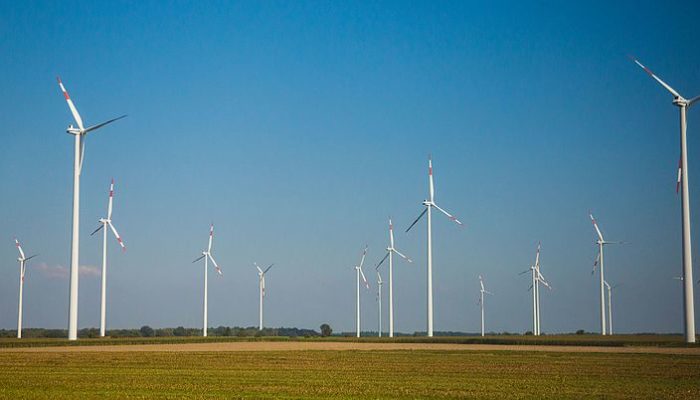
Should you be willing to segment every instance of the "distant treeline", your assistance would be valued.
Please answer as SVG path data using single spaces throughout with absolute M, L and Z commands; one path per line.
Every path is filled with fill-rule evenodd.
M 207 329 L 208 336 L 260 337 L 264 336 L 307 337 L 320 336 L 319 332 L 311 329 L 295 328 L 265 328 L 261 331 L 256 327 L 234 327 L 220 326 Z M 113 338 L 126 337 L 173 337 L 202 336 L 202 329 L 181 327 L 171 328 L 152 328 L 148 326 L 144 326 L 139 329 L 115 329 L 106 331 L 106 336 Z M 68 338 L 67 329 L 24 328 L 21 333 L 24 338 Z M 78 338 L 99 338 L 99 328 L 85 328 L 78 331 Z M 16 337 L 17 330 L 0 329 L 0 337 L 8 338 Z

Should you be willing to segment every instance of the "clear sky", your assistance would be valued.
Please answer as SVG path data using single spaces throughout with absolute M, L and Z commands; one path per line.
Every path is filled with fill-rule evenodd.
M 206 245 L 209 222 L 215 223 L 214 254 L 225 272 L 221 279 L 210 272 L 209 325 L 250 326 L 257 324 L 257 275 L 252 263 L 277 263 L 267 277 L 266 326 L 316 327 L 327 321 L 337 332 L 354 330 L 354 269 L 364 245 L 369 244 L 367 275 L 372 277 L 372 291 L 362 291 L 363 328 L 376 329 L 374 265 L 384 254 L 388 215 L 395 217 L 397 247 L 417 261 L 395 264 L 395 321 L 398 332 L 425 330 L 425 222 L 407 234 L 403 231 L 418 214 L 427 192 L 427 154 L 433 154 L 437 202 L 466 223 L 463 229 L 437 214 L 434 221 L 435 330 L 478 331 L 478 274 L 495 295 L 487 299 L 487 330 L 522 332 L 531 328 L 529 277 L 517 275 L 533 262 L 537 242 L 542 240 L 542 271 L 555 289 L 542 292 L 542 332 L 598 330 L 598 278 L 590 274 L 596 250 L 588 211 L 593 210 L 607 239 L 630 242 L 606 251 L 606 278 L 621 285 L 613 297 L 616 332 L 682 332 L 682 285 L 672 278 L 681 274 L 680 200 L 675 192 L 678 152 L 678 112 L 669 95 L 626 57 L 632 53 L 688 98 L 700 94 L 700 53 L 696 44 L 699 3 L 627 2 L 566 3 L 368 2 L 29 2 L 1 1 L 0 6 L 0 75 L 4 80 L 0 119 L 0 328 L 16 327 L 18 272 L 13 236 L 19 237 L 28 253 L 41 253 L 27 268 L 24 321 L 26 327 L 67 327 L 73 143 L 65 128 L 73 119 L 55 81 L 60 74 L 87 125 L 126 113 L 129 117 L 88 136 L 82 180 L 80 327 L 99 326 L 99 272 L 102 238 L 88 236 L 106 212 L 109 179 L 116 178 L 114 222 L 128 246 L 125 253 L 109 238 L 108 328 L 201 326 L 203 265 L 190 263 Z M 691 196 L 695 226 L 699 216 L 698 165 L 700 110 L 688 111 Z

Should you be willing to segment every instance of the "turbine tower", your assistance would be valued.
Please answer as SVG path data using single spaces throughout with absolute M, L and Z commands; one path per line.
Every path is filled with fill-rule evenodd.
M 111 119 L 102 123 L 85 128 L 82 119 L 73 103 L 60 78 L 56 78 L 61 89 L 76 123 L 77 127 L 70 124 L 67 129 L 67 133 L 74 135 L 74 171 L 72 232 L 71 247 L 71 263 L 70 274 L 69 307 L 68 336 L 68 340 L 77 340 L 78 316 L 78 295 L 79 273 L 79 243 L 80 177 L 84 158 L 85 142 L 85 138 L 88 133 L 120 119 L 126 117 L 126 115 Z
M 110 185 L 108 205 L 107 216 L 108 217 L 99 219 L 100 226 L 96 230 L 91 233 L 91 236 L 103 229 L 103 248 L 102 263 L 101 286 L 101 302 L 100 333 L 100 337 L 105 337 L 106 315 L 106 282 L 107 260 L 107 227 L 108 225 L 123 251 L 127 250 L 121 238 L 113 224 L 111 219 L 113 207 L 114 184 L 114 180 L 113 178 Z
M 211 254 L 213 238 L 213 224 L 211 223 L 207 250 L 203 250 L 200 257 L 199 257 L 192 262 L 194 263 L 204 258 L 204 290 L 203 313 L 203 337 L 207 337 L 208 315 L 208 260 L 210 260 L 219 276 L 223 275 L 222 271 Z
M 259 281 L 259 330 L 262 331 L 263 327 L 263 308 L 264 298 L 266 294 L 265 289 L 265 276 L 267 272 L 271 269 L 274 264 L 269 265 L 264 271 L 259 267 L 257 263 L 254 264 L 258 271 Z
M 596 265 L 600 264 L 600 306 L 601 328 L 601 335 L 607 335 L 606 322 L 605 297 L 605 289 L 604 284 L 605 280 L 604 271 L 604 246 L 610 244 L 619 244 L 622 242 L 613 242 L 604 240 L 603 236 L 595 219 L 592 214 L 589 214 L 591 220 L 595 229 L 598 238 L 596 242 L 599 250 L 594 263 L 593 272 L 595 272 Z
M 384 261 L 388 258 L 389 262 L 389 333 L 389 337 L 394 337 L 393 298 L 393 255 L 394 253 L 410 263 L 413 261 L 395 248 L 394 243 L 393 226 L 391 218 L 389 218 L 389 247 L 386 248 L 386 253 L 383 259 L 379 262 L 375 268 L 377 271 Z
M 360 337 L 361 330 L 360 321 L 360 277 L 361 277 L 367 289 L 369 289 L 369 285 L 363 272 L 362 268 L 367 252 L 367 246 L 365 246 L 361 258 L 360 265 L 355 266 L 357 278 L 356 283 L 356 337 Z
M 17 260 L 19 263 L 20 269 L 19 292 L 18 311 L 17 334 L 17 338 L 22 338 L 22 325 L 23 303 L 23 286 L 25 277 L 26 269 L 26 262 L 32 258 L 36 257 L 36 254 L 29 257 L 25 257 L 25 254 L 17 238 L 15 238 L 15 244 L 19 252 L 19 256 Z
M 484 307 L 484 294 L 494 295 L 492 293 L 486 290 L 485 289 L 482 277 L 483 276 L 479 275 L 480 287 L 480 296 L 479 303 L 481 310 L 481 337 L 485 336 L 485 328 Z
M 687 100 L 637 60 L 632 58 L 635 63 L 673 95 L 673 104 L 679 107 L 680 115 L 680 149 L 679 172 L 680 185 L 682 189 L 681 201 L 682 203 L 682 239 L 684 290 L 684 305 L 685 339 L 687 343 L 693 343 L 696 341 L 695 334 L 695 323 L 692 266 L 690 211 L 689 188 L 686 131 L 686 115 L 687 109 L 700 99 L 700 95 Z
M 613 336 L 613 329 L 612 306 L 612 290 L 619 286 L 619 284 L 614 285 L 612 286 L 606 281 L 604 281 L 604 284 L 607 289 L 608 294 L 607 299 L 608 297 L 608 322 L 609 334 Z
M 377 268 L 376 272 L 377 274 L 378 294 L 377 292 L 378 310 L 378 337 L 382 337 L 382 287 L 384 283 Z
M 408 228 L 406 231 L 407 233 L 427 212 L 427 337 L 433 337 L 433 293 L 432 270 L 432 208 L 435 208 L 447 216 L 451 220 L 459 225 L 463 225 L 458 219 L 437 205 L 434 200 L 434 187 L 432 165 L 432 159 L 429 155 L 428 163 L 429 187 L 429 199 L 422 201 L 425 209 Z

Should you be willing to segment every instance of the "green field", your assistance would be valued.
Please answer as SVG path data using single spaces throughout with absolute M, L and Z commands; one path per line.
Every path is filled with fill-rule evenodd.
M 13 338 L 0 338 L 0 348 L 23 347 L 66 346 L 122 345 L 131 344 L 166 344 L 263 341 L 297 341 L 306 342 L 310 341 L 337 342 L 408 343 L 451 343 L 462 344 L 561 345 L 586 346 L 611 346 L 615 347 L 626 346 L 685 347 L 700 347 L 700 340 L 695 344 L 686 344 L 682 335 L 668 335 L 644 334 L 604 336 L 598 335 L 569 335 L 546 335 L 542 336 L 522 335 L 498 335 L 482 337 L 478 336 L 438 336 L 434 337 L 416 336 L 401 336 L 393 338 L 364 337 L 360 338 L 335 336 L 329 337 L 297 337 L 293 338 L 281 336 L 265 337 L 234 337 L 220 336 L 198 337 L 166 337 L 88 338 L 71 341 L 64 339 L 30 338 L 19 339 Z
M 397 398 L 413 399 L 424 398 L 561 398 L 700 399 L 700 356 L 680 355 L 485 351 L 320 351 L 248 352 L 90 352 L 32 353 L 0 352 L 0 398 L 173 398 L 180 397 L 203 398 L 330 398 L 362 399 Z

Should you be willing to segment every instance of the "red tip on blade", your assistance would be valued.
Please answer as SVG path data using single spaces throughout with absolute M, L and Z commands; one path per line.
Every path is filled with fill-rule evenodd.
M 59 84 L 62 83 L 60 76 L 56 76 L 56 78 Z
M 429 169 L 429 175 L 432 175 L 432 166 L 430 166 Z
M 67 91 L 63 91 L 64 96 L 66 100 L 70 100 L 70 99 L 69 95 Z

